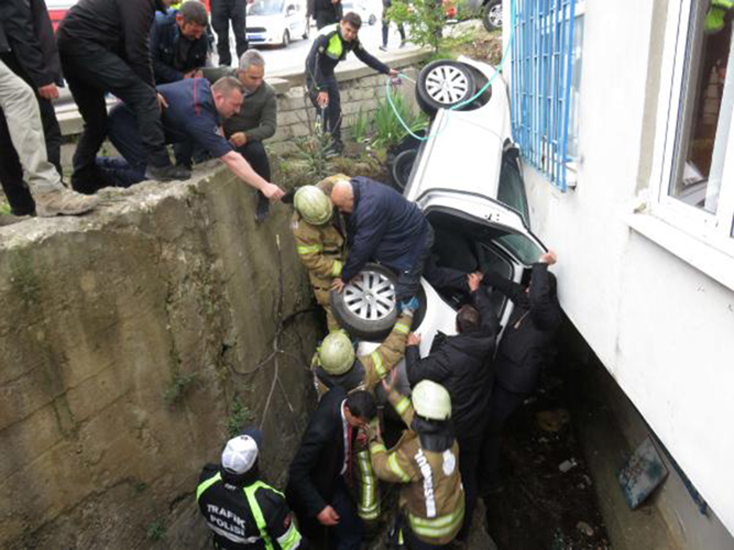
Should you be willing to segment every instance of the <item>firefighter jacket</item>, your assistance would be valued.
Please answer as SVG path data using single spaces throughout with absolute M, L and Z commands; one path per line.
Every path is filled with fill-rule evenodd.
M 341 225 L 341 219 L 338 215 L 329 223 L 323 226 L 313 225 L 303 220 L 298 212 L 294 212 L 291 227 L 296 242 L 298 255 L 301 261 L 307 269 L 313 288 L 321 290 L 329 290 L 333 279 L 339 277 L 346 257 L 345 238 L 343 229 Z
M 333 387 L 338 385 L 348 392 L 356 390 L 365 390 L 373 392 L 376 387 L 404 357 L 407 337 L 410 331 L 413 315 L 412 311 L 406 309 L 397 320 L 390 334 L 376 350 L 368 354 L 357 357 L 351 369 L 342 375 L 330 375 L 319 366 L 318 351 L 314 355 L 312 366 L 314 372 L 316 388 L 320 396 Z
M 400 495 L 400 507 L 417 538 L 429 544 L 445 546 L 455 538 L 463 523 L 465 504 L 459 469 L 459 449 L 455 439 L 450 447 L 442 452 L 429 451 L 423 448 L 418 434 L 411 430 L 406 431 L 395 447 L 388 452 L 377 430 L 373 429 L 370 444 L 371 463 L 377 477 L 385 481 L 403 484 Z M 408 427 L 413 424 L 414 412 L 410 399 L 393 390 L 387 395 L 390 402 Z
M 197 503 L 214 535 L 214 543 L 217 548 L 229 550 L 241 549 L 256 550 L 296 550 L 301 544 L 302 539 L 290 512 L 283 494 L 258 479 L 240 481 L 243 476 L 232 476 L 215 464 L 206 465 L 201 474 L 196 494 Z

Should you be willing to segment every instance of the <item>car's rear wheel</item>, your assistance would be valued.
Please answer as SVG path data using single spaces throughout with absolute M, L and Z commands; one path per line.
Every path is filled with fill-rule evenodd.
M 374 26 L 376 24 L 377 20 L 376 15 L 374 14 L 370 14 L 368 21 L 368 25 L 370 26 Z
M 462 63 L 449 60 L 436 60 L 425 66 L 419 74 L 416 89 L 416 93 L 419 105 L 427 114 L 432 115 L 439 109 L 455 107 L 473 96 L 476 90 L 476 85 L 471 71 Z
M 497 30 L 501 30 L 503 25 L 502 12 L 502 0 L 489 0 L 484 7 L 482 15 L 482 22 L 487 31 L 491 32 Z
M 302 39 L 308 39 L 310 35 L 310 24 L 309 20 L 307 20 L 304 28 L 304 32 L 302 35 Z
M 347 284 L 341 293 L 332 290 L 330 297 L 332 312 L 337 322 L 353 336 L 361 339 L 374 340 L 384 339 L 391 331 L 397 318 L 395 287 L 397 277 L 392 271 L 379 264 L 368 263 L 352 282 Z M 417 326 L 425 314 L 425 294 L 421 288 L 418 294 L 420 306 L 419 311 L 415 313 L 413 326 Z
M 283 34 L 282 41 L 282 47 L 288 47 L 290 43 L 290 35 L 288 30 L 286 29 Z
M 417 149 L 409 149 L 398 154 L 395 158 L 392 165 L 391 174 L 396 188 L 401 192 L 404 190 L 408 183 L 412 169 L 416 159 L 418 151 Z

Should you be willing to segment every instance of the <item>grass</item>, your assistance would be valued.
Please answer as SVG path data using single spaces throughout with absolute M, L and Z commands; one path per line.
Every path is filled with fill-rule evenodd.
M 163 521 L 161 520 L 156 520 L 149 524 L 146 533 L 146 539 L 153 541 L 159 541 L 165 538 L 167 529 Z
M 232 411 L 228 418 L 227 424 L 229 437 L 234 437 L 240 434 L 246 423 L 254 419 L 254 415 L 247 406 L 243 405 L 236 395 L 233 402 Z
M 362 143 L 366 142 L 370 128 L 370 120 L 360 107 L 359 113 L 355 116 L 354 121 L 351 127 L 351 135 L 353 140 L 357 143 Z
M 166 403 L 171 407 L 173 407 L 181 401 L 196 379 L 197 375 L 195 373 L 183 375 L 185 374 L 176 373 L 173 377 L 171 382 L 163 393 L 163 397 Z
M 398 119 L 396 112 L 413 133 L 426 128 L 429 122 L 427 117 L 424 113 L 414 114 L 405 102 L 403 95 L 393 94 L 392 99 L 395 110 L 389 103 L 387 98 L 378 100 L 378 108 L 373 114 L 375 134 L 372 141 L 374 147 L 389 149 L 396 146 L 407 136 L 408 132 Z

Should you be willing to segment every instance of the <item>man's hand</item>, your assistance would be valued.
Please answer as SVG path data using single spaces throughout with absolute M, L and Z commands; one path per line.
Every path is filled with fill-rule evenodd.
M 389 76 L 390 74 L 390 77 L 394 78 L 398 77 L 400 73 L 395 69 L 390 69 Z
M 59 96 L 59 92 L 57 86 L 53 83 L 47 85 L 39 87 L 38 92 L 41 97 L 48 100 L 57 99 Z
M 365 426 L 365 429 L 360 429 L 357 434 L 356 441 L 361 445 L 366 445 L 368 441 L 368 435 L 366 431 L 366 430 L 368 426 Z
M 235 147 L 240 147 L 245 145 L 247 141 L 247 135 L 243 132 L 237 132 L 232 134 L 229 140 Z
M 557 261 L 557 256 L 555 252 L 550 250 L 539 257 L 539 263 L 545 263 L 549 265 L 554 265 Z
M 410 332 L 408 336 L 407 342 L 406 346 L 417 346 L 421 343 L 422 339 L 422 338 L 419 334 L 412 332 Z
M 282 198 L 285 193 L 278 186 L 268 182 L 267 186 L 259 190 L 270 200 L 271 204 L 272 203 L 276 202 Z
M 388 394 L 392 391 L 395 385 L 397 377 L 397 369 L 391 369 L 389 377 L 383 378 L 381 384 L 384 389 Z M 389 378 L 389 383 L 388 381 Z
M 468 275 L 467 278 L 469 288 L 471 292 L 477 291 L 480 287 L 481 283 L 483 279 L 483 274 L 480 272 L 476 272 Z
M 376 416 L 370 423 L 365 426 L 365 430 L 367 434 L 368 440 L 371 441 L 379 439 L 381 435 L 380 423 L 378 418 Z
M 159 93 L 158 92 L 157 97 L 159 108 L 161 112 L 166 108 L 168 107 L 168 104 L 164 96 L 163 96 Z
M 203 78 L 203 73 L 201 69 L 194 69 L 190 71 L 183 74 L 184 78 L 184 79 L 195 78 Z
M 340 293 L 342 292 L 345 286 L 345 282 L 339 277 L 340 278 L 336 278 L 332 281 L 331 288 L 332 290 L 336 290 L 339 294 Z
M 328 93 L 329 92 L 324 91 L 320 91 L 317 96 L 316 101 L 320 108 L 324 108 L 328 107 L 329 100 Z
M 338 524 L 340 518 L 336 511 L 328 504 L 317 516 L 318 521 L 323 525 L 328 526 L 334 526 Z

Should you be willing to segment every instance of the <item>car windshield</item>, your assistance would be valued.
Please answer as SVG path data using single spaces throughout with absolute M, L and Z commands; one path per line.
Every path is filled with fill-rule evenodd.
M 257 0 L 248 6 L 247 14 L 251 15 L 273 15 L 281 13 L 283 10 L 284 0 Z
M 495 238 L 495 242 L 506 248 L 509 252 L 525 265 L 530 265 L 538 261 L 539 257 L 544 253 L 543 249 L 525 235 L 517 234 L 506 234 L 506 235 Z

